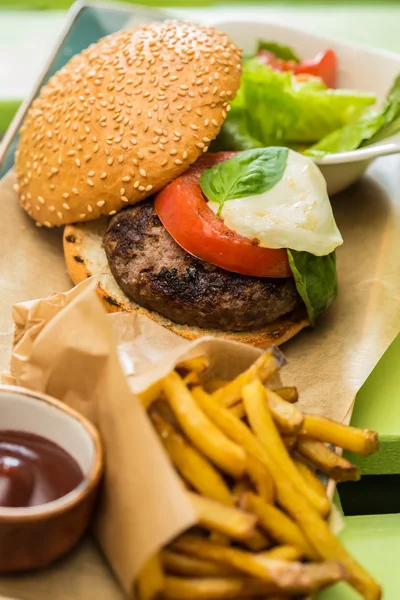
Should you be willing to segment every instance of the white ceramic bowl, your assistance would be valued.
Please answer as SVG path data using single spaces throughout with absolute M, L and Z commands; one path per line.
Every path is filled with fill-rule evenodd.
M 44 567 L 67 551 L 78 541 L 88 524 L 103 466 L 103 458 L 99 436 L 95 428 L 83 417 L 60 402 L 48 396 L 20 388 L 9 386 L 0 386 L 0 431 L 8 430 L 21 431 L 41 436 L 55 443 L 69 454 L 78 464 L 84 476 L 83 481 L 67 495 L 46 504 L 25 508 L 0 507 L 0 573 Z
M 250 54 L 255 52 L 258 40 L 263 39 L 274 41 L 290 46 L 301 56 L 306 57 L 313 56 L 324 49 L 331 48 L 336 52 L 338 59 L 338 87 L 347 88 L 372 92 L 377 96 L 378 104 L 383 101 L 395 78 L 400 72 L 400 55 L 322 36 L 274 23 L 221 21 L 212 24 L 225 32 L 244 50 L 245 54 Z M 372 159 L 366 154 L 357 155 L 361 150 L 345 154 L 331 155 L 320 161 L 316 161 L 326 180 L 329 194 L 331 195 L 343 190 L 358 180 L 363 174 L 370 164 Z M 335 156 L 337 160 L 330 160 Z

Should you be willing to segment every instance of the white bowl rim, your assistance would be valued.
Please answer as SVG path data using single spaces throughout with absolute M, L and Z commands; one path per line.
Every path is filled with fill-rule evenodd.
M 97 485 L 100 479 L 102 473 L 103 457 L 103 452 L 99 434 L 94 426 L 82 415 L 65 404 L 48 395 L 17 386 L 7 385 L 0 384 L 0 400 L 3 393 L 11 394 L 17 396 L 23 396 L 43 402 L 62 412 L 69 418 L 79 422 L 87 436 L 93 445 L 93 457 L 88 474 L 79 485 L 70 492 L 62 497 L 45 504 L 29 507 L 0 507 L 0 522 L 9 521 L 25 521 L 42 519 L 47 519 L 65 512 L 81 502 Z

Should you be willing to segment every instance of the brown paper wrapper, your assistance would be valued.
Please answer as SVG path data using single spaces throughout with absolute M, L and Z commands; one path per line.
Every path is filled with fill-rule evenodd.
M 95 281 L 87 280 L 70 292 L 52 295 L 47 299 L 18 304 L 12 309 L 16 326 L 15 339 L 9 374 L 3 375 L 3 382 L 18 385 L 54 396 L 80 412 L 99 427 L 106 450 L 106 464 L 103 491 L 95 526 L 96 537 L 126 593 L 131 596 L 135 577 L 147 559 L 177 535 L 196 523 L 196 515 L 135 393 L 143 391 L 171 371 L 182 359 L 200 355 L 207 355 L 210 361 L 209 376 L 219 378 L 233 378 L 249 366 L 260 354 L 260 350 L 237 343 L 206 337 L 191 344 L 139 314 L 107 315 L 95 291 Z

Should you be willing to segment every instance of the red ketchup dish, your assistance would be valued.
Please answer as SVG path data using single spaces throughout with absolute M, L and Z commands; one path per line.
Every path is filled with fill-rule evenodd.
M 45 567 L 71 549 L 79 540 L 88 526 L 103 468 L 103 455 L 99 436 L 95 428 L 83 417 L 60 402 L 48 396 L 20 388 L 9 386 L 0 386 L 0 574 Z

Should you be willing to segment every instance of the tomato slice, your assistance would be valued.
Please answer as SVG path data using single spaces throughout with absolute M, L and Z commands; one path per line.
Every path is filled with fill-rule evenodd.
M 285 61 L 276 57 L 272 52 L 265 50 L 260 50 L 257 55 L 260 61 L 275 70 L 280 71 L 290 71 L 296 74 L 306 74 L 317 77 L 320 77 L 329 88 L 334 88 L 336 84 L 337 64 L 337 60 L 336 55 L 333 50 L 329 49 L 317 54 L 314 58 L 297 63 L 294 61 Z
M 248 239 L 227 228 L 221 218 L 217 217 L 209 207 L 200 187 L 199 178 L 203 171 L 232 157 L 234 152 L 206 153 L 181 176 L 168 185 L 156 196 L 155 209 L 158 216 L 169 233 L 180 246 L 190 254 L 226 270 L 240 274 L 261 277 L 281 278 L 292 276 L 285 249 L 269 249 L 258 246 L 257 241 Z
M 315 76 L 320 77 L 329 88 L 334 88 L 336 84 L 337 64 L 337 60 L 336 55 L 333 50 L 329 49 L 319 53 L 315 58 L 301 62 L 300 64 L 296 65 L 294 70 L 295 74 L 303 74 L 303 73 Z

